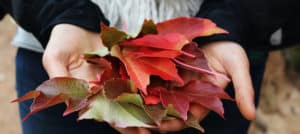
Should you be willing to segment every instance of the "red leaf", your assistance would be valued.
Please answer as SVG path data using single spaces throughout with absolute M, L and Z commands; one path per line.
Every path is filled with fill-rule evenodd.
M 211 82 L 200 80 L 195 80 L 191 81 L 183 87 L 183 90 L 188 93 L 185 93 L 190 96 L 194 96 L 195 98 L 200 97 L 206 96 L 208 96 L 206 97 L 215 96 L 222 99 L 233 100 L 224 90 L 216 85 L 212 84 Z
M 44 94 L 43 95 L 42 91 L 38 97 L 34 99 L 34 101 L 30 107 L 30 111 L 32 111 L 26 115 L 22 120 L 24 121 L 29 118 L 32 114 L 36 113 L 42 110 L 55 105 L 61 103 L 65 101 L 67 97 L 65 95 L 61 94 L 56 95 L 52 97 L 49 97 Z
M 125 80 L 129 80 L 129 77 L 126 71 L 126 69 L 124 65 L 125 64 L 120 63 L 119 66 L 120 66 L 119 71 L 119 72 L 121 79 Z
M 184 82 L 180 77 L 178 74 L 178 72 L 176 66 L 170 59 L 164 58 L 139 58 L 138 61 L 144 65 L 144 70 L 150 74 L 152 75 L 156 75 L 161 77 L 162 79 L 167 80 L 171 80 L 179 82 L 180 84 L 184 84 Z
M 103 85 L 103 89 L 105 93 L 105 96 L 110 99 L 114 99 L 121 95 L 121 94 L 126 93 L 137 93 L 137 91 L 135 87 L 130 84 L 132 83 L 128 80 L 118 79 L 110 79 L 112 80 L 107 80 Z
M 122 46 L 147 47 L 158 48 L 162 49 L 175 50 L 181 50 L 183 46 L 187 44 L 188 42 L 188 41 L 185 37 L 180 34 L 174 33 L 169 33 L 171 34 L 161 35 L 146 35 L 140 38 L 129 40 L 124 41 L 119 44 Z
M 160 95 L 160 91 L 159 90 L 161 89 L 152 88 L 148 88 L 147 90 L 149 94 L 147 95 L 141 94 L 143 98 L 145 104 L 150 105 L 154 104 L 158 104 L 161 103 Z
M 184 52 L 189 54 L 194 55 L 194 57 L 183 55 L 177 56 L 175 60 L 174 58 L 174 62 L 176 62 L 179 67 L 184 69 L 196 72 L 198 72 L 210 75 L 217 76 L 224 79 L 228 81 L 230 81 L 230 79 L 225 75 L 218 73 L 213 72 L 209 67 L 208 64 L 207 60 L 203 52 L 199 47 L 198 49 L 197 43 L 192 42 L 184 47 L 183 50 Z
M 199 104 L 208 109 L 214 111 L 223 117 L 224 111 L 222 103 L 220 99 L 222 98 L 232 100 L 224 91 L 224 90 L 215 85 L 212 84 L 212 83 L 200 80 L 194 80 L 189 82 L 183 87 L 178 87 L 173 89 L 169 89 L 169 90 L 163 87 L 156 87 L 151 89 L 156 91 L 156 92 L 160 92 L 160 98 L 163 105 L 166 109 L 169 105 L 173 105 L 174 109 L 178 112 L 182 119 L 186 120 L 188 116 L 188 112 L 190 104 L 191 103 L 195 103 Z M 157 96 L 156 93 L 154 92 L 149 92 L 150 97 L 151 96 Z
M 25 120 L 31 115 L 46 108 L 50 107 L 59 103 L 65 102 L 67 106 L 67 108 L 64 114 L 64 116 L 76 111 L 77 111 L 87 106 L 87 98 L 93 94 L 89 92 L 89 86 L 87 82 L 79 79 L 63 77 L 57 77 L 59 78 L 54 78 L 44 82 L 34 91 L 29 92 L 23 96 L 18 99 L 17 99 L 12 102 L 21 102 L 30 99 L 34 99 L 34 100 L 30 108 L 31 112 L 26 115 L 23 119 L 24 120 Z
M 173 105 L 174 108 L 179 114 L 183 120 L 187 120 L 187 115 L 189 108 L 190 104 L 190 100 L 189 100 L 188 96 L 184 95 L 184 93 L 182 92 L 178 92 L 177 90 L 173 90 L 161 89 L 160 92 L 160 97 L 163 105 L 166 109 L 169 105 Z
M 150 82 L 150 75 L 155 75 L 159 76 L 165 80 L 173 80 L 178 82 L 181 84 L 185 83 L 183 81 L 178 74 L 176 66 L 170 59 L 166 58 L 149 58 L 145 57 L 138 58 L 134 55 L 131 53 L 134 53 L 135 49 L 129 48 L 124 48 L 123 50 L 118 46 L 114 46 L 112 49 L 112 54 L 120 59 L 124 64 L 126 68 L 127 72 L 131 79 L 137 87 L 139 89 L 145 94 L 147 95 L 147 91 L 146 89 Z
M 143 95 L 144 103 L 148 105 L 152 105 L 159 104 L 161 101 L 159 97 L 152 95 Z
M 193 103 L 194 102 L 197 103 L 208 109 L 213 111 L 220 115 L 223 119 L 224 117 L 224 110 L 222 102 L 220 99 L 221 98 L 215 97 L 207 97 L 204 96 L 200 97 L 198 99 L 194 99 Z
M 130 78 L 134 83 L 136 87 L 142 91 L 143 93 L 147 94 L 147 93 L 146 89 L 150 82 L 150 74 L 146 72 L 145 71 L 143 65 L 136 60 L 132 57 L 127 56 L 123 56 L 121 48 L 118 46 L 113 46 L 111 50 L 112 56 L 114 56 L 120 59 L 124 64 L 128 74 Z
M 197 43 L 191 43 L 187 45 L 181 50 L 183 51 L 190 54 L 194 55 L 196 57 L 188 57 L 184 55 L 177 57 L 177 59 L 178 59 L 186 64 L 209 71 L 211 71 L 208 65 L 208 63 L 205 56 L 203 52 L 199 47 L 198 49 Z M 194 69 L 190 69 L 188 70 L 192 70 Z M 196 69 L 195 71 L 197 71 Z
M 216 26 L 216 24 L 212 22 L 212 21 L 208 19 L 198 18 L 183 17 L 179 17 L 174 19 L 173 19 L 159 23 L 158 22 L 157 27 L 158 33 L 164 35 L 172 33 L 178 33 L 183 35 L 190 41 L 192 41 L 194 38 L 204 36 L 209 36 L 215 34 L 229 33 L 226 31 Z
M 34 90 L 32 91 L 31 91 L 27 93 L 21 97 L 10 102 L 13 102 L 11 103 L 17 102 L 21 102 L 31 99 L 38 97 L 41 93 L 41 91 Z
M 128 55 L 132 55 L 132 56 L 137 58 L 146 57 L 151 57 L 168 58 L 174 58 L 180 55 L 182 53 L 179 51 L 171 50 L 167 50 L 157 49 L 146 47 L 140 47 L 142 48 L 138 48 L 133 51 L 129 52 Z

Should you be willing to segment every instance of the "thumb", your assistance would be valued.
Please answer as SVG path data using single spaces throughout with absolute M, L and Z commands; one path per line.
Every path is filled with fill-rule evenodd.
M 145 128 L 132 127 L 124 128 L 123 128 L 113 127 L 122 134 L 151 134 L 150 130 L 149 130 Z
M 49 56 L 45 55 L 43 57 L 43 65 L 45 69 L 48 74 L 49 78 L 60 77 L 70 76 L 69 75 L 68 70 L 66 64 L 60 60 L 58 60 L 52 57 L 47 57 Z
M 231 59 L 225 68 L 228 72 L 232 79 L 233 84 L 235 92 L 235 96 L 238 107 L 244 117 L 249 120 L 253 120 L 255 117 L 254 95 L 254 90 L 252 85 L 251 74 L 250 76 L 249 62 L 245 52 L 244 53 L 244 50 L 238 52 L 241 53 L 234 57 L 236 58 Z

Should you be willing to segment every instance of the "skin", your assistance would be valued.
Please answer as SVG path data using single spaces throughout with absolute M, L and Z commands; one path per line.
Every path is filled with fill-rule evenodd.
M 94 51 L 104 46 L 99 38 L 99 34 L 88 31 L 76 26 L 68 24 L 58 24 L 53 29 L 48 44 L 43 56 L 43 64 L 50 78 L 62 76 L 67 76 L 89 80 L 93 80 L 96 79 L 95 74 L 100 71 L 94 66 L 85 62 L 81 57 L 83 53 Z M 213 71 L 229 76 L 231 78 L 234 85 L 236 96 L 235 96 L 237 104 L 241 112 L 246 119 L 251 120 L 255 119 L 254 94 L 249 69 L 249 62 L 246 54 L 243 48 L 239 44 L 232 42 L 219 41 L 207 44 L 202 48 L 208 58 L 209 65 Z M 158 129 L 162 133 L 181 130 L 186 127 L 182 121 L 174 119 L 169 121 L 164 121 Z M 205 110 L 200 105 L 192 104 L 189 111 L 200 121 L 206 116 L 209 111 Z M 116 128 L 119 132 L 126 134 L 148 134 L 152 133 L 148 129 L 142 128 Z M 213 79 L 214 83 L 222 87 L 226 87 L 229 83 L 228 81 L 221 79 Z

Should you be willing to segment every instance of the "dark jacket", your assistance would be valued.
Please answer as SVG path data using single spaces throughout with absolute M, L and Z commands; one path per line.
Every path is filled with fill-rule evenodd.
M 286 47 L 300 42 L 300 7 L 299 9 L 300 1 L 298 0 L 206 0 L 200 11 L 198 15 L 202 17 L 206 17 L 211 19 L 219 25 L 229 31 L 231 33 L 228 35 L 216 36 L 204 39 L 205 41 L 226 40 L 230 40 L 238 42 L 247 49 L 263 49 L 263 50 L 276 48 L 275 46 L 271 46 L 270 42 L 270 38 L 273 33 L 280 28 L 282 29 L 282 43 L 279 47 L 283 46 Z
M 269 40 L 272 33 L 276 31 L 277 29 L 282 28 L 283 32 L 283 45 L 292 44 L 299 41 L 298 35 L 300 35 L 300 16 L 296 13 L 300 13 L 297 7 L 299 4 L 298 0 L 205 0 L 205 1 L 197 15 L 199 17 L 204 17 L 212 19 L 216 24 L 231 32 L 227 35 L 219 35 L 207 38 L 203 38 L 199 39 L 199 42 L 206 42 L 222 40 L 226 40 L 238 42 L 246 48 L 253 48 L 266 49 L 270 48 Z M 50 32 L 54 25 L 62 23 L 67 23 L 77 25 L 90 30 L 98 32 L 100 31 L 99 23 L 102 21 L 108 23 L 98 6 L 97 6 L 88 0 L 0 0 L 0 17 L 7 13 L 11 14 L 13 17 L 22 27 L 31 32 L 42 42 L 43 46 L 45 46 L 49 38 Z
M 0 0 L 0 17 L 7 13 L 8 13 L 15 19 L 18 24 L 26 30 L 34 34 L 41 43 L 45 47 L 49 39 L 50 34 L 53 27 L 57 24 L 65 23 L 77 25 L 84 28 L 92 31 L 99 32 L 100 28 L 99 24 L 102 22 L 108 24 L 108 22 L 103 15 L 98 6 L 94 4 L 89 0 Z

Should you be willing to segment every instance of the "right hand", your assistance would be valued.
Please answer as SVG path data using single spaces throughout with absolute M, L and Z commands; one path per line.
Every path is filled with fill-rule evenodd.
M 104 46 L 100 38 L 99 33 L 94 33 L 86 30 L 74 25 L 66 24 L 59 24 L 54 27 L 52 31 L 51 36 L 46 49 L 43 56 L 43 64 L 50 78 L 59 77 L 73 77 L 83 79 L 90 81 L 96 79 L 96 75 L 98 74 L 100 70 L 97 66 L 88 63 L 81 57 L 85 53 L 95 51 Z M 117 130 L 123 134 L 150 134 L 150 131 L 144 128 L 119 128 L 113 127 Z

